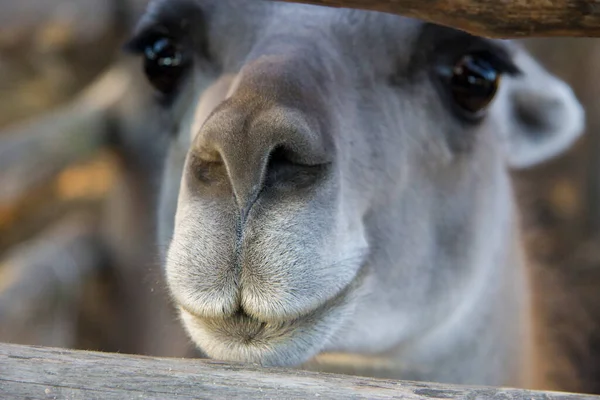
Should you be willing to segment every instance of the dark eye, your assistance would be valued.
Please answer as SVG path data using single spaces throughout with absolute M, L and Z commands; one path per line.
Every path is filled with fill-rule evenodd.
M 143 50 L 144 56 L 144 68 L 148 79 L 153 86 L 163 94 L 171 94 L 177 87 L 184 74 L 189 61 L 187 56 L 181 47 L 173 40 L 167 37 L 158 37 L 147 44 Z
M 448 82 L 450 93 L 454 101 L 461 109 L 474 116 L 480 114 L 490 103 L 493 99 L 497 91 L 499 84 L 501 75 L 491 62 L 487 60 L 484 56 L 476 54 L 469 54 L 461 57 L 454 65 L 448 77 Z

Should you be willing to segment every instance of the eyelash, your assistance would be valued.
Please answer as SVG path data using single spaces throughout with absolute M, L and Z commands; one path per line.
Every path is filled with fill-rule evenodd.
M 175 40 L 175 39 L 168 28 L 161 26 L 152 26 L 154 27 L 136 32 L 123 46 L 123 50 L 129 54 L 138 55 L 143 55 L 146 47 L 161 37 L 167 37 Z
M 514 76 L 521 74 L 521 72 L 517 66 L 507 57 L 503 54 L 494 52 L 489 50 L 472 50 L 467 53 L 476 54 L 487 62 L 495 68 L 498 72 L 502 74 L 506 74 Z

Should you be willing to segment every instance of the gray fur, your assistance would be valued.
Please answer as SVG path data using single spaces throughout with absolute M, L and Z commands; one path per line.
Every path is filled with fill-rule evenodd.
M 191 1 L 154 1 L 142 26 L 160 22 L 165 9 L 185 30 L 198 52 L 193 71 L 170 110 L 172 143 L 166 163 L 160 209 L 160 242 L 169 248 L 165 258 L 167 282 L 184 324 L 195 343 L 211 357 L 276 366 L 294 366 L 392 377 L 459 383 L 526 386 L 531 369 L 531 311 L 529 282 L 521 254 L 509 168 L 528 166 L 558 154 L 575 140 L 583 126 L 583 111 L 568 87 L 546 72 L 513 43 L 493 42 L 511 57 L 524 74 L 504 77 L 501 88 L 485 119 L 474 125 L 460 120 L 450 109 L 431 73 L 447 50 L 483 41 L 462 33 L 387 14 L 271 2 L 233 0 Z M 274 149 L 284 146 L 288 160 L 305 167 L 269 161 Z

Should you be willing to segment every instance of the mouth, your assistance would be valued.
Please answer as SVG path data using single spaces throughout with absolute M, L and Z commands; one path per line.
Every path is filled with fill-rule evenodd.
M 188 333 L 196 344 L 211 358 L 229 361 L 257 363 L 266 366 L 292 367 L 302 364 L 321 352 L 350 314 L 353 308 L 353 294 L 362 281 L 364 273 L 359 272 L 353 281 L 332 298 L 310 312 L 291 320 L 277 320 L 261 321 L 241 311 L 227 317 L 209 318 L 199 316 L 179 305 L 181 318 Z

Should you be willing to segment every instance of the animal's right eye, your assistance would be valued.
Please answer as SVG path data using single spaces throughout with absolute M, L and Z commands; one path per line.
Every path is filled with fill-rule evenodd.
M 147 77 L 152 86 L 162 93 L 166 95 L 173 93 L 177 88 L 187 69 L 189 62 L 189 57 L 181 46 L 171 38 L 164 36 L 159 36 L 148 41 L 143 49 L 144 61 L 144 70 Z

